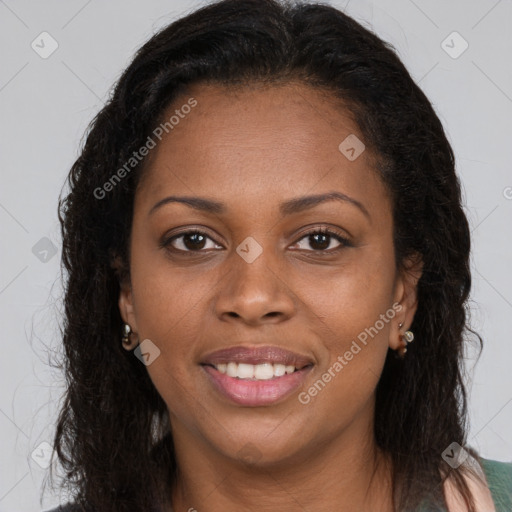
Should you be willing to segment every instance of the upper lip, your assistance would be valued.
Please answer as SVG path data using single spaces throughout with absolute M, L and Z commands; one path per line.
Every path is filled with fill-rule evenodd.
M 256 347 L 238 346 L 223 349 L 213 352 L 205 357 L 201 364 L 215 365 L 232 362 L 251 364 L 256 365 L 265 363 L 278 364 L 282 364 L 286 366 L 292 365 L 299 369 L 313 364 L 313 360 L 309 357 L 275 346 L 260 346 Z

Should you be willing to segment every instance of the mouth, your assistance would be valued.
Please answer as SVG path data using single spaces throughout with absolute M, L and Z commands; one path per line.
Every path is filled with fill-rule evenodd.
M 216 365 L 212 364 L 206 364 L 206 365 L 229 377 L 247 380 L 263 381 L 282 377 L 299 371 L 313 365 L 309 364 L 299 367 L 292 365 L 287 365 L 279 363 L 275 364 L 269 362 L 265 362 L 257 365 L 246 363 L 239 363 L 232 361 L 227 363 L 220 363 Z
M 230 401 L 239 405 L 251 407 L 272 405 L 284 400 L 302 385 L 307 375 L 314 365 L 311 358 L 276 347 L 236 347 L 215 352 L 204 359 L 201 365 L 214 389 Z

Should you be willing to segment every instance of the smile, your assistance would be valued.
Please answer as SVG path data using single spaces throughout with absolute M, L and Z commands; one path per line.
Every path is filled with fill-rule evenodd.
M 284 400 L 301 386 L 313 365 L 309 365 L 299 369 L 292 366 L 265 364 L 256 365 L 229 363 L 225 365 L 220 365 L 220 370 L 212 365 L 201 365 L 214 389 L 224 397 L 237 405 L 252 407 L 273 405 Z M 229 372 L 237 374 L 230 377 Z
M 230 377 L 236 377 L 240 379 L 268 380 L 277 377 L 281 377 L 287 374 L 294 373 L 297 369 L 294 365 L 290 365 L 266 363 L 256 365 L 244 363 L 228 362 L 230 363 L 221 363 L 214 366 L 220 373 L 228 375 Z

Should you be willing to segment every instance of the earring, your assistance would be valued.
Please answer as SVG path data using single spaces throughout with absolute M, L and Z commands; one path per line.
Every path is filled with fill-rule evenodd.
M 397 350 L 398 354 L 400 358 L 404 358 L 405 355 L 407 351 L 407 344 L 412 342 L 414 339 L 414 335 L 412 331 L 408 330 L 406 331 L 405 331 L 403 335 L 401 334 L 399 335 L 400 339 L 400 343 L 401 345 Z M 403 325 L 403 323 L 399 323 L 399 328 L 401 329 Z
M 138 340 L 134 340 L 134 335 L 137 333 L 132 332 L 130 326 L 126 322 L 123 326 L 123 330 L 124 332 L 122 338 L 122 343 L 123 347 L 127 350 L 131 350 L 137 346 L 138 344 Z

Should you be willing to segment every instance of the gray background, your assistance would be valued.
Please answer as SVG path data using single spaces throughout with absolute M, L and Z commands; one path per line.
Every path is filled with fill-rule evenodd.
M 108 96 L 109 90 L 138 47 L 159 28 L 203 3 L 181 0 L 110 1 L 86 0 L 50 1 L 0 0 L 0 145 L 0 208 L 1 238 L 0 295 L 3 356 L 0 360 L 0 511 L 27 512 L 41 510 L 39 496 L 63 388 L 61 373 L 48 366 L 48 347 L 54 354 L 60 347 L 58 327 L 61 287 L 59 280 L 60 236 L 56 213 L 57 198 L 68 171 L 77 155 L 85 128 Z M 511 261 L 512 173 L 510 169 L 512 109 L 512 39 L 511 35 L 512 7 L 511 0 L 435 1 L 420 0 L 348 1 L 333 2 L 395 46 L 408 69 L 432 101 L 453 144 L 463 185 L 473 238 L 472 326 L 485 337 L 484 353 L 475 367 L 474 353 L 468 356 L 468 369 L 472 375 L 469 443 L 486 457 L 506 461 L 512 460 L 512 381 L 511 370 L 512 286 Z M 51 50 L 52 40 L 40 34 L 46 30 L 58 44 L 58 49 L 45 59 L 39 53 Z M 59 496 L 46 496 L 41 507 L 48 508 L 59 503 Z M 470 46 L 459 55 L 466 43 Z

